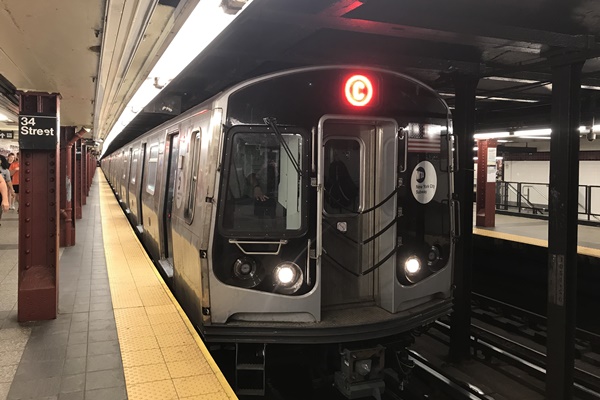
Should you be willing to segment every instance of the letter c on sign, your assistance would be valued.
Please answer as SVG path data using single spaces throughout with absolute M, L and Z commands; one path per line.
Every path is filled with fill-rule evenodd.
M 346 98 L 351 105 L 360 107 L 365 106 L 370 102 L 373 96 L 373 87 L 369 79 L 362 75 L 354 75 L 347 80 L 345 86 L 345 94 Z

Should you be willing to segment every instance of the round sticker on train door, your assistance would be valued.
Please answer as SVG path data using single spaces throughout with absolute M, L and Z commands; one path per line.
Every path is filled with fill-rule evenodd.
M 416 165 L 412 173 L 411 180 L 411 190 L 416 200 L 422 204 L 427 204 L 432 200 L 435 194 L 437 186 L 437 176 L 435 168 L 431 162 L 427 161 L 422 161 Z

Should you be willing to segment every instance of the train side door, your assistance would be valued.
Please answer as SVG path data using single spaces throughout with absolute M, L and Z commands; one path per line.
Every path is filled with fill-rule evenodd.
M 163 247 L 164 249 L 164 256 L 173 266 L 172 222 L 173 201 L 175 192 L 175 185 L 177 181 L 179 154 L 179 133 L 169 135 L 167 142 L 167 147 L 165 152 L 168 156 L 167 163 L 167 173 L 164 208 L 163 217 L 164 235 L 163 235 L 165 242 Z
M 392 257 L 384 261 L 385 256 L 394 248 L 396 228 L 386 229 L 395 219 L 395 196 L 382 203 L 394 190 L 396 183 L 397 156 L 396 151 L 397 125 L 395 121 L 384 119 L 361 119 L 353 117 L 331 116 L 321 121 L 320 130 L 322 137 L 322 151 L 320 167 L 323 189 L 321 222 L 322 266 L 321 270 L 323 306 L 341 305 L 369 301 L 379 303 L 380 287 L 380 268 L 394 262 Z
M 133 149 L 129 148 L 127 156 L 127 161 L 125 165 L 126 170 L 125 175 L 125 183 L 124 181 L 125 188 L 126 212 L 130 212 L 131 203 L 130 202 L 131 197 L 130 194 L 131 176 L 131 172 L 133 157 Z
M 139 158 L 140 172 L 137 187 L 137 192 L 136 196 L 137 200 L 137 218 L 138 224 L 137 228 L 139 233 L 143 232 L 144 219 L 143 218 L 143 202 L 142 198 L 144 189 L 144 180 L 146 160 L 146 143 L 142 143 Z

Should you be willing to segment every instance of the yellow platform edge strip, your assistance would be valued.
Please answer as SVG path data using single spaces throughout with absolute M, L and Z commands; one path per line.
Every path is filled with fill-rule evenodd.
M 169 297 L 172 303 L 176 308 L 180 316 L 184 322 L 187 328 L 212 370 L 214 375 L 219 381 L 223 389 L 228 396 L 233 399 L 237 399 L 237 396 L 226 379 L 194 327 L 189 319 L 171 292 L 158 271 L 153 266 L 152 270 L 165 292 Z M 99 192 L 101 194 L 103 189 L 107 189 L 112 195 L 113 193 L 101 169 L 97 168 Z M 143 246 L 127 220 L 130 233 L 138 245 L 143 248 Z M 101 195 L 100 200 L 101 209 L 109 206 Z M 143 252 L 144 256 L 149 263 L 154 265 L 144 250 Z M 107 234 L 103 226 L 103 238 Z M 124 212 L 121 217 L 126 219 Z M 116 197 L 111 197 L 116 201 Z M 108 260 L 108 253 L 106 255 Z
M 501 232 L 494 230 L 482 229 L 475 227 L 473 229 L 473 233 L 477 235 L 521 243 L 542 247 L 548 247 L 548 243 L 547 240 L 532 238 L 524 236 Z M 598 249 L 581 246 L 577 246 L 577 254 L 600 258 L 600 250 Z

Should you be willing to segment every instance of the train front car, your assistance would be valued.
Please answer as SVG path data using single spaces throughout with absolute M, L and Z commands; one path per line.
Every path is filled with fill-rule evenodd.
M 404 75 L 378 69 L 343 67 L 305 68 L 272 75 L 240 85 L 225 94 L 216 104 L 224 110 L 224 129 L 215 227 L 208 253 L 209 295 L 204 297 L 202 332 L 208 341 L 245 343 L 334 344 L 345 351 L 342 358 L 371 359 L 368 373 L 358 374 L 340 369 L 336 381 L 341 390 L 358 382 L 378 381 L 388 343 L 399 343 L 405 334 L 448 313 L 451 307 L 453 236 L 451 121 L 448 107 L 433 90 Z

